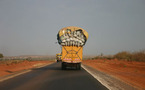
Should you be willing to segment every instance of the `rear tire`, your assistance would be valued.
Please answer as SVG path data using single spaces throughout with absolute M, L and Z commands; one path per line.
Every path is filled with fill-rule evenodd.
M 64 62 L 62 62 L 62 66 L 61 66 L 63 71 L 64 70 L 66 69 L 66 64 L 65 66 Z
M 77 63 L 76 65 L 76 69 L 79 70 L 81 70 L 81 63 Z

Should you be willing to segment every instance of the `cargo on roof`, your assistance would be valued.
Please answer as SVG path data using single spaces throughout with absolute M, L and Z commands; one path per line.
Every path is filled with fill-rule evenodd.
M 84 46 L 88 38 L 88 33 L 83 29 L 79 27 L 70 26 L 68 27 L 62 28 L 58 33 L 57 37 L 58 41 L 59 44 L 63 46 Z

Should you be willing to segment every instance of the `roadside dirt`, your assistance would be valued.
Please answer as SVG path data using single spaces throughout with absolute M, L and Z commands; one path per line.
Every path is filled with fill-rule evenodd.
M 43 65 L 48 64 L 53 62 L 55 61 L 29 61 L 25 60 L 25 61 L 19 63 L 5 64 L 0 64 L 0 77 L 3 76 L 11 74 L 15 72 L 28 69 Z
M 145 89 L 145 62 L 133 62 L 135 61 L 130 62 L 121 60 L 107 60 L 103 59 L 105 60 L 84 60 L 83 63 L 84 64 L 92 67 L 98 70 L 99 71 L 104 72 L 117 78 L 135 87 L 137 87 L 141 89 Z

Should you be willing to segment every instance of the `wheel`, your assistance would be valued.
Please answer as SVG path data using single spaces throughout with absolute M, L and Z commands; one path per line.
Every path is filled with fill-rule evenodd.
M 61 65 L 63 71 L 64 70 L 66 69 L 66 65 L 62 62 L 62 67 Z
M 81 63 L 79 63 L 78 66 L 78 70 L 81 70 Z
M 63 71 L 64 69 L 64 64 L 62 62 L 61 67 Z
M 76 69 L 79 70 L 81 70 L 81 63 L 77 63 L 76 65 Z

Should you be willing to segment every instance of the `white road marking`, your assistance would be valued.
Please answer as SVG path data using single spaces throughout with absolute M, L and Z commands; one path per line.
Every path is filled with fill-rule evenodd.
M 31 69 L 25 70 L 21 72 L 14 73 L 9 76 L 5 76 L 1 78 L 0 77 L 0 82 L 2 82 L 9 79 L 17 76 L 23 74 L 27 73 L 33 70 L 31 70 L 32 68 Z M 44 67 L 53 63 L 53 62 L 48 64 L 42 65 L 35 67 L 34 68 L 39 68 Z
M 119 88 L 114 87 L 110 86 L 108 82 L 104 79 L 103 78 L 96 75 L 96 74 L 89 70 L 83 65 L 82 64 L 82 68 L 83 68 L 89 73 L 96 79 L 103 85 L 110 90 L 119 90 Z
M 135 87 L 131 86 L 128 84 L 112 76 L 106 74 L 102 72 L 97 71 L 99 72 L 89 69 L 88 67 L 84 65 L 82 65 L 82 69 L 83 68 L 89 73 L 97 80 L 103 85 L 110 90 L 139 90 Z
M 1 82 L 6 80 L 17 76 L 31 71 L 32 70 L 27 70 L 25 71 L 11 75 L 7 77 L 5 77 L 1 79 L 0 78 L 0 82 Z

